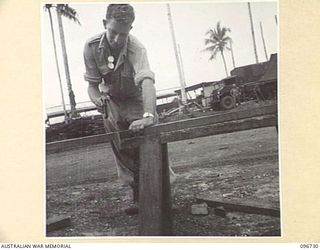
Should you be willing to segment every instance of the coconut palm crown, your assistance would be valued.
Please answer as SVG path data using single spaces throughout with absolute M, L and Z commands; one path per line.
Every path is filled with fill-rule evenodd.
M 80 24 L 80 22 L 78 18 L 78 15 L 75 9 L 74 9 L 67 4 L 59 4 L 55 5 L 51 4 L 45 4 L 44 7 L 45 10 L 48 10 L 53 7 L 57 7 L 56 8 L 61 14 L 63 16 L 79 24 Z
M 227 37 L 227 32 L 228 32 L 232 31 L 230 29 L 225 27 L 221 27 L 220 21 L 219 21 L 214 29 L 210 28 L 206 33 L 207 38 L 205 38 L 204 42 L 207 47 L 203 50 L 211 54 L 209 58 L 209 60 L 211 60 L 215 59 L 217 54 L 220 53 L 222 57 L 227 77 L 228 76 L 228 72 L 224 55 L 224 51 L 226 50 L 230 50 L 231 49 L 227 46 L 229 42 L 233 40 L 228 36 Z
M 67 4 L 57 4 L 57 9 L 61 14 L 63 16 L 79 24 L 80 26 L 80 20 L 79 22 L 78 16 L 76 10 L 72 8 Z

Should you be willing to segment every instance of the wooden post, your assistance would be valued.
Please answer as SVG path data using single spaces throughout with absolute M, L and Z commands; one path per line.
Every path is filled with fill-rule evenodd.
M 172 215 L 171 211 L 172 207 L 171 200 L 171 193 L 170 178 L 169 167 L 168 154 L 167 143 L 163 143 L 162 145 L 161 143 L 162 157 L 162 163 L 163 161 L 162 170 L 162 183 L 163 187 L 162 198 L 162 212 L 163 216 L 162 221 L 162 234 L 166 236 L 168 236 L 172 235 Z
M 172 234 L 171 202 L 170 191 L 170 185 L 168 165 L 167 144 L 161 144 L 158 136 L 146 135 L 140 147 L 140 160 L 139 193 L 139 235 L 144 236 L 167 236 Z

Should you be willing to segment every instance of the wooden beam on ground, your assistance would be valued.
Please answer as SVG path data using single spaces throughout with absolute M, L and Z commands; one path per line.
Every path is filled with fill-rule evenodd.
M 46 229 L 47 233 L 53 231 L 62 229 L 70 226 L 71 224 L 71 220 L 70 216 L 55 216 L 50 218 L 49 218 L 46 223 Z
M 159 138 L 156 136 L 146 136 L 140 147 L 140 160 L 139 191 L 140 189 L 139 198 L 139 235 L 144 236 L 166 236 L 171 235 L 172 231 L 171 207 L 170 188 L 168 166 L 167 148 L 165 144 L 161 144 Z
M 248 202 L 244 203 L 240 201 L 236 200 L 213 199 L 207 197 L 198 197 L 196 198 L 199 203 L 203 203 L 203 202 L 207 203 L 208 206 L 213 207 L 219 207 L 221 206 L 228 211 L 234 211 L 247 213 L 254 214 L 258 214 L 267 215 L 275 217 L 280 217 L 280 211 L 279 209 L 262 206 L 252 202 Z

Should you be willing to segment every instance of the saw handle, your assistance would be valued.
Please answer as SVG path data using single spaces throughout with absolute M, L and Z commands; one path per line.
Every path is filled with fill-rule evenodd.
M 103 109 L 103 116 L 106 120 L 108 117 L 108 96 L 103 96 L 105 97 L 101 98 L 103 103 L 102 107 Z

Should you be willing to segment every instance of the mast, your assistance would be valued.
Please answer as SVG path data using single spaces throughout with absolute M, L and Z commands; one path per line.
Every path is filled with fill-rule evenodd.
M 181 89 L 181 93 L 182 103 L 184 106 L 186 103 L 186 99 L 185 84 L 183 75 L 181 67 L 181 63 L 179 59 L 178 50 L 177 48 L 175 35 L 171 12 L 170 6 L 171 5 L 167 4 L 167 11 L 169 23 L 171 34 L 173 42 L 174 51 L 176 59 L 177 67 L 179 75 Z
M 256 62 L 257 63 L 259 63 L 258 58 L 256 44 L 254 30 L 253 21 L 252 16 L 250 3 L 248 2 L 249 17 L 250 17 L 251 30 L 253 42 L 254 51 Z
M 260 26 L 261 36 L 263 44 L 265 54 L 266 58 L 266 61 L 268 61 L 268 55 L 266 47 L 266 45 L 263 32 L 262 22 L 260 20 Z

